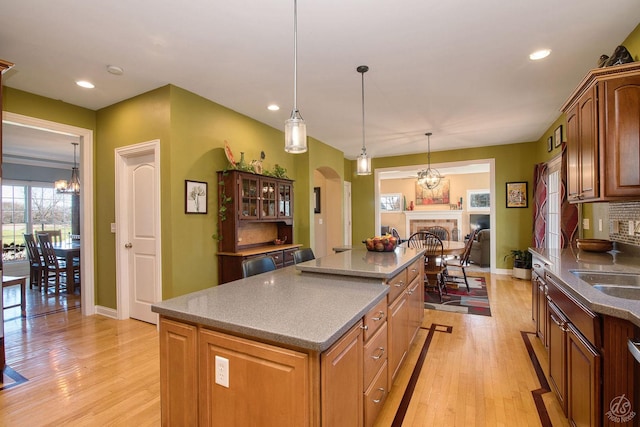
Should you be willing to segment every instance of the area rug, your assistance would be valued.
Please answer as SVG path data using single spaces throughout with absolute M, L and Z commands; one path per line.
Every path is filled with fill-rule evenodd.
M 431 289 L 425 290 L 425 308 L 428 309 L 478 315 L 491 316 L 490 305 L 487 293 L 485 279 L 482 277 L 468 277 L 470 290 L 468 293 L 465 285 L 462 281 L 457 287 L 449 284 L 447 287 L 447 294 L 443 294 L 441 303 L 437 290 Z

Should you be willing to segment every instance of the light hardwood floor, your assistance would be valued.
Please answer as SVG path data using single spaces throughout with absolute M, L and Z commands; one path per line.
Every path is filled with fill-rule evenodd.
M 64 312 L 23 320 L 7 317 L 11 326 L 5 333 L 8 365 L 28 379 L 25 383 L 0 391 L 0 426 L 74 425 L 81 426 L 134 426 L 160 425 L 158 335 L 155 326 L 133 320 L 118 321 L 98 316 L 82 317 L 79 308 Z M 427 328 L 433 323 L 452 327 L 451 333 L 435 331 L 402 426 L 542 426 L 531 393 L 541 388 L 520 331 L 534 332 L 530 309 L 531 287 L 529 282 L 514 280 L 509 277 L 486 274 L 492 317 L 441 312 L 427 310 L 423 326 Z M 422 330 L 390 394 L 376 425 L 390 427 L 428 331 Z M 545 393 L 543 399 L 553 426 L 568 425 L 552 393 Z M 546 370 L 545 355 L 537 339 L 529 335 L 542 365 Z

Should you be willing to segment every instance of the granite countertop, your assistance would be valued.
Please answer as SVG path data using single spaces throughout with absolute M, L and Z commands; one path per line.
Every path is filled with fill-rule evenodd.
M 349 277 L 325 274 L 303 274 L 292 266 L 232 282 L 157 303 L 152 306 L 152 311 L 173 318 L 212 327 L 233 334 L 240 335 L 253 339 L 321 352 L 327 349 L 354 325 L 388 293 L 389 289 L 381 279 L 361 277 Z
M 392 252 L 376 252 L 368 251 L 363 246 L 301 263 L 296 265 L 297 269 L 303 272 L 346 275 L 349 276 L 375 278 L 385 280 L 390 279 L 399 272 L 424 254 L 424 249 L 398 247 Z
M 579 301 L 594 312 L 627 320 L 640 327 L 640 301 L 636 300 L 614 297 L 601 292 L 588 283 L 571 274 L 571 270 L 585 270 L 597 272 L 616 272 L 640 274 L 640 258 L 636 249 L 623 247 L 618 250 L 602 253 L 587 252 L 573 248 L 561 249 L 551 249 L 529 248 L 531 252 L 548 264 L 544 269 L 562 281 L 565 289 Z

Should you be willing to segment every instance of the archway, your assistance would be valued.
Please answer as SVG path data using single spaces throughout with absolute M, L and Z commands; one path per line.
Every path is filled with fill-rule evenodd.
M 313 249 L 316 257 L 320 257 L 332 253 L 332 247 L 343 246 L 343 232 L 342 225 L 343 217 L 342 196 L 343 190 L 341 177 L 335 170 L 329 167 L 321 167 L 314 170 L 313 181 L 313 188 L 319 190 L 320 200 L 319 209 L 313 212 L 314 236 Z

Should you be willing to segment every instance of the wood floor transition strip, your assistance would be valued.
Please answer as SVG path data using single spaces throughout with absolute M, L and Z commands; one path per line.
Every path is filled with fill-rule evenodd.
M 408 383 L 391 426 L 394 427 L 400 427 L 403 421 L 410 402 L 425 359 L 433 337 L 436 332 L 452 333 L 453 328 L 451 326 L 435 324 L 431 324 L 429 328 L 420 327 L 429 331 L 426 338 L 415 366 Z
M 548 382 L 531 343 L 529 335 L 535 336 L 534 332 L 521 331 L 521 335 L 533 366 L 537 377 L 541 387 L 538 389 L 531 391 L 532 395 L 540 420 L 542 427 L 552 427 L 552 423 L 548 414 L 542 395 L 551 392 Z
M 28 379 L 24 377 L 16 371 L 6 364 L 2 372 L 3 376 L 2 377 L 2 382 L 0 382 L 0 391 L 3 391 L 24 383 L 28 381 Z

